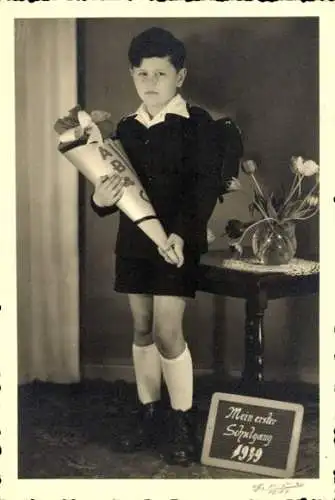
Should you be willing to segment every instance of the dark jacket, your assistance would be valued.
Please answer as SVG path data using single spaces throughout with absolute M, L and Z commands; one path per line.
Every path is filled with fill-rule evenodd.
M 208 113 L 199 107 L 189 107 L 190 119 L 172 114 L 167 114 L 164 122 L 147 128 L 132 116 L 122 119 L 117 128 L 117 137 L 121 142 L 148 195 L 167 234 L 175 232 L 185 240 L 185 252 L 198 255 L 207 251 L 207 240 L 206 235 L 207 223 L 217 202 L 220 170 L 222 161 L 215 136 L 215 123 Z M 128 217 L 121 213 L 115 252 L 119 255 L 137 257 L 160 258 L 155 245 Z M 91 198 L 92 207 L 98 215 L 105 216 L 118 210 L 114 207 L 97 207 Z

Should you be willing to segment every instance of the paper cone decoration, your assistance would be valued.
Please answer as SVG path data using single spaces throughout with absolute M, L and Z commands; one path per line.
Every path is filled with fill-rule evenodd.
M 135 172 L 119 140 L 107 139 L 103 140 L 98 127 L 92 120 L 89 114 L 83 111 L 78 111 L 79 126 L 65 131 L 59 136 L 60 143 L 59 150 L 91 183 L 95 185 L 100 177 L 117 173 L 124 179 L 125 185 L 124 194 L 117 204 L 118 208 L 128 216 L 158 247 L 166 247 L 167 236 L 144 189 Z

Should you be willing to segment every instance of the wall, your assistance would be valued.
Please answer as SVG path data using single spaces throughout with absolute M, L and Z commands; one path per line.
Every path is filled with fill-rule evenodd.
M 292 155 L 301 155 L 318 160 L 318 28 L 316 19 L 275 18 L 271 19 L 121 19 L 87 20 L 80 23 L 82 28 L 80 69 L 82 77 L 82 90 L 87 109 L 109 109 L 115 120 L 137 108 L 138 102 L 128 71 L 127 50 L 131 37 L 149 26 L 158 25 L 171 30 L 187 44 L 189 74 L 183 90 L 185 97 L 205 107 L 216 117 L 229 115 L 236 119 L 244 134 L 246 155 L 255 157 L 259 164 L 261 180 L 271 188 L 282 182 L 288 184 L 290 176 L 288 161 Z M 85 184 L 82 212 L 85 249 L 82 258 L 84 270 L 82 285 L 82 359 L 84 364 L 106 366 L 112 363 L 130 364 L 131 325 L 126 298 L 113 292 L 113 251 L 118 222 L 116 216 L 100 221 L 91 210 L 88 201 L 92 189 Z M 318 297 L 300 299 L 280 300 L 270 304 L 265 318 L 266 340 L 265 354 L 266 360 L 265 374 L 268 379 L 288 377 L 316 382 L 318 377 Z M 243 300 L 217 298 L 200 292 L 196 301 L 190 301 L 185 320 L 185 331 L 191 346 L 196 367 L 210 367 L 212 362 L 211 352 L 213 330 L 222 337 L 223 365 L 227 372 L 236 373 L 242 368 L 244 352 L 243 336 L 244 308 Z M 222 204 L 218 204 L 209 224 L 216 234 L 220 234 L 230 216 L 248 218 L 246 203 L 240 195 L 234 195 Z M 316 218 L 298 226 L 299 255 L 303 257 L 318 252 L 318 222 Z M 219 237 L 212 248 L 224 248 L 228 243 Z

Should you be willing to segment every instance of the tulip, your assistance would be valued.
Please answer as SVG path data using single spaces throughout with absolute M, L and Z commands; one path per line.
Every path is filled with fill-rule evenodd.
M 250 175 L 254 174 L 256 172 L 257 168 L 257 166 L 254 160 L 244 160 L 242 163 L 242 169 L 245 174 Z
M 317 174 L 319 171 L 319 165 L 312 160 L 308 160 L 303 162 L 303 174 L 306 176 L 311 176 Z
M 319 200 L 318 196 L 314 195 L 309 195 L 311 196 L 307 196 L 305 202 L 311 207 L 316 207 L 318 205 L 319 201 Z
M 304 158 L 300 156 L 296 157 L 292 157 L 291 160 L 291 165 L 293 172 L 307 177 L 317 174 L 319 171 L 319 167 L 317 163 L 312 160 L 304 160 Z
M 297 156 L 292 156 L 291 159 L 291 164 L 290 164 L 292 172 L 296 174 L 297 174 L 301 173 L 303 161 L 303 159 L 301 156 L 295 157 Z

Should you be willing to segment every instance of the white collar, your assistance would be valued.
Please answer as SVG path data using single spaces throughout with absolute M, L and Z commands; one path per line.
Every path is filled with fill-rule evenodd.
M 166 114 L 173 114 L 187 118 L 190 116 L 188 111 L 186 102 L 180 94 L 178 94 L 172 98 L 164 108 L 152 118 L 150 116 L 146 110 L 143 102 L 133 115 L 138 121 L 148 128 L 152 126 L 165 121 Z

